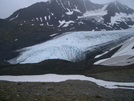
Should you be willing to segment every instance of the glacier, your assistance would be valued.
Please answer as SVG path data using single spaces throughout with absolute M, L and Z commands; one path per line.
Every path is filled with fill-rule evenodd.
M 52 59 L 60 59 L 75 62 L 84 60 L 86 57 L 86 55 L 93 51 L 100 49 L 100 51 L 103 46 L 107 45 L 111 48 L 117 45 L 125 40 L 129 39 L 130 37 L 134 36 L 134 29 L 128 29 L 130 30 L 125 30 L 107 31 L 94 31 L 96 32 L 90 31 L 85 31 L 69 32 L 63 33 L 63 34 L 43 43 L 28 47 L 18 50 L 16 51 L 20 52 L 20 54 L 19 56 L 7 61 L 11 64 L 19 64 L 34 63 L 38 63 L 45 60 Z M 111 44 L 112 42 L 112 46 Z

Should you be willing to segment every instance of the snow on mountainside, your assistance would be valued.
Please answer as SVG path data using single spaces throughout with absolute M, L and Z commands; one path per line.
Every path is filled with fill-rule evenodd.
M 127 40 L 119 50 L 111 57 L 110 58 L 101 60 L 95 63 L 97 66 L 99 64 L 100 65 L 115 66 L 122 66 L 134 64 L 134 37 L 130 38 L 132 39 Z
M 76 62 L 76 61 L 80 61 L 85 59 L 87 54 L 93 51 L 100 50 L 101 50 L 105 47 L 107 48 L 105 49 L 111 48 L 113 47 L 134 35 L 133 31 L 134 31 L 133 29 L 128 29 L 130 30 L 112 31 L 100 31 L 94 32 L 88 31 L 70 32 L 65 33 L 61 36 L 55 38 L 44 43 L 29 47 L 24 48 L 20 50 L 17 50 L 21 52 L 20 56 L 17 57 L 8 61 L 9 63 L 14 64 L 18 64 L 32 63 L 36 63 L 49 59 L 61 59 Z
M 50 0 L 47 2 L 42 2 L 34 4 L 26 8 L 18 10 L 19 11 L 14 12 L 11 16 L 7 18 L 7 20 L 16 22 L 17 23 L 23 25 L 21 24 L 27 23 L 25 22 L 31 23 L 32 26 L 37 25 L 44 26 L 48 26 L 61 30 L 106 30 L 110 30 L 125 29 L 130 28 L 133 24 L 134 26 L 134 10 L 125 5 L 122 4 L 117 1 L 107 4 L 101 5 L 103 4 L 95 4 L 88 0 Z

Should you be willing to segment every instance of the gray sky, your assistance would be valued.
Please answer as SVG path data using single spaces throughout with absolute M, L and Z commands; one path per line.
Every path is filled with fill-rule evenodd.
M 46 0 L 0 0 L 0 18 L 5 18 L 9 17 L 12 13 L 21 8 L 27 7 L 37 2 L 44 1 L 48 1 Z M 117 0 L 119 1 L 124 4 L 125 4 L 134 9 L 134 0 Z M 103 4 L 108 3 L 116 0 L 89 0 L 95 3 Z

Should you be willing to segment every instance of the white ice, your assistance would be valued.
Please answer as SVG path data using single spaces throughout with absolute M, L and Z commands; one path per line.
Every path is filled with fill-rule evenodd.
M 64 75 L 50 74 L 47 74 L 43 75 L 39 75 L 23 76 L 0 76 L 0 81 L 6 81 L 21 82 L 60 82 L 68 80 L 75 80 L 88 81 L 96 83 L 96 84 L 105 88 L 112 89 L 129 89 L 134 90 L 134 83 L 132 82 L 113 82 L 101 80 L 90 77 L 88 77 L 81 75 Z
M 125 40 L 125 38 L 128 38 L 134 35 L 133 32 L 132 28 L 131 30 L 112 31 L 100 31 L 94 32 L 88 31 L 70 32 L 64 33 L 64 34 L 46 42 L 36 45 L 29 47 L 24 48 L 20 50 L 17 50 L 21 52 L 20 56 L 17 57 L 8 61 L 9 63 L 14 64 L 18 64 L 32 63 L 36 63 L 49 59 L 61 59 L 76 62 L 74 61 L 79 61 L 84 60 L 86 55 L 86 51 L 94 51 L 94 49 L 96 49 L 100 47 L 103 47 L 103 45 L 113 42 L 117 45 L 119 40 Z

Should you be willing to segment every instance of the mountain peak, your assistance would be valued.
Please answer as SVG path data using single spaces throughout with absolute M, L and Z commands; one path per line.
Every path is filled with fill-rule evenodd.
M 106 26 L 106 24 L 110 22 L 112 17 L 116 15 L 116 13 L 121 14 L 119 13 L 124 13 L 128 15 L 134 13 L 134 10 L 122 4 L 117 0 L 116 1 L 106 5 L 101 4 L 97 4 L 93 3 L 89 0 L 50 0 L 46 2 L 39 2 L 28 7 L 23 9 L 21 9 L 13 13 L 7 20 L 17 22 L 15 23 L 22 24 L 26 22 L 31 23 L 32 26 L 36 24 L 37 26 L 37 24 L 41 26 L 47 26 L 61 30 L 81 30 L 79 29 L 86 30 L 100 30 L 104 29 L 109 30 L 113 29 L 113 26 Z M 123 29 L 126 28 L 128 28 L 128 24 L 127 27 L 123 27 Z M 121 28 L 117 26 L 118 27 L 117 29 Z M 131 26 L 133 22 L 131 22 Z
M 112 3 L 116 6 L 124 6 L 122 3 L 117 0 L 116 0 Z
M 113 1 L 116 3 L 121 3 L 117 0 Z
M 107 6 L 106 11 L 107 9 L 110 15 L 111 13 L 111 16 L 115 16 L 116 13 L 126 13 L 127 15 L 130 14 L 134 13 L 134 10 L 125 5 L 121 3 L 117 0 L 116 1 L 111 3 Z

